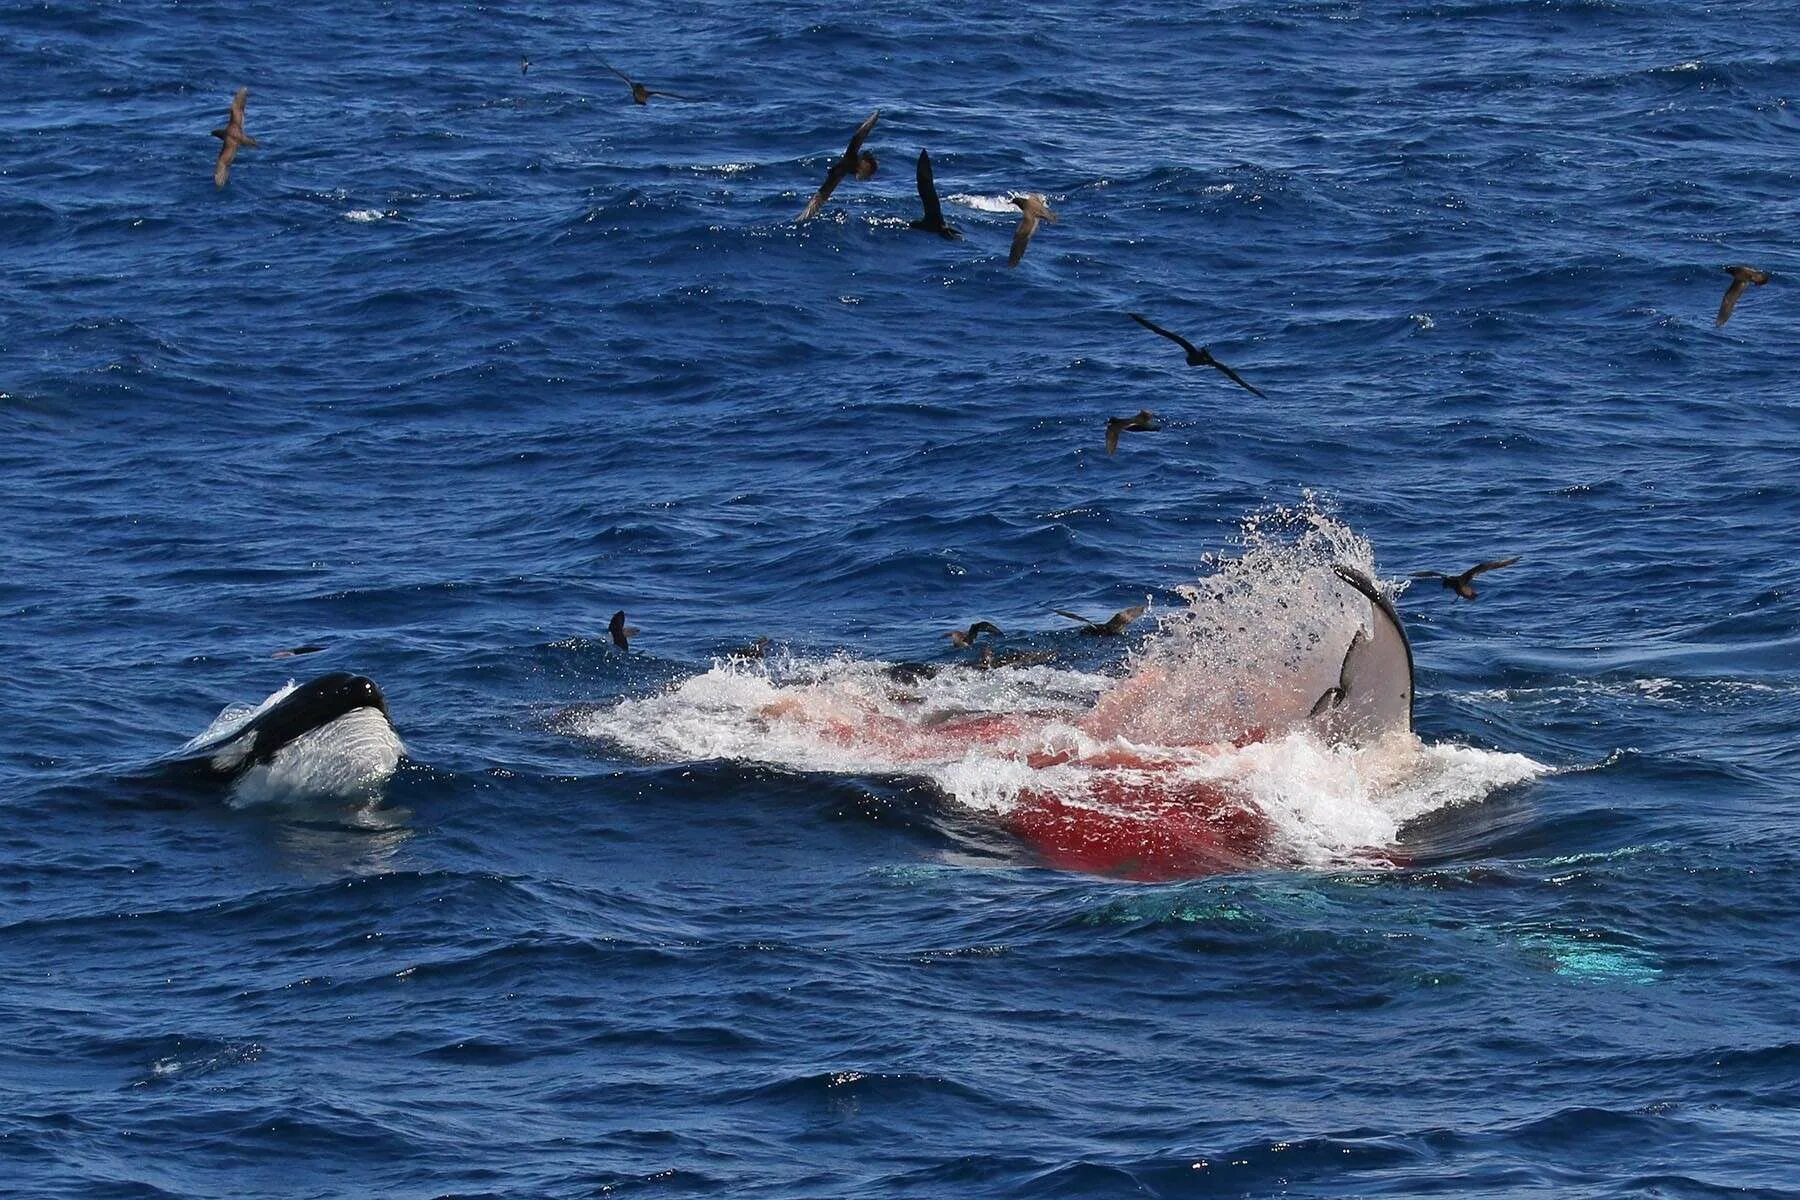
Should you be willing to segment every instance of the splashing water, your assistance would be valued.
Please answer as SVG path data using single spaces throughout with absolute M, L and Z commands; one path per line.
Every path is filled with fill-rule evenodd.
M 1334 563 L 1374 576 L 1369 544 L 1310 502 L 1246 519 L 1235 555 L 1213 558 L 1206 578 L 1178 589 L 1187 605 L 1165 615 L 1114 677 L 1047 667 L 989 671 L 949 667 L 931 678 L 898 684 L 883 664 L 839 656 L 821 661 L 724 662 L 659 694 L 575 716 L 569 732 L 607 739 L 640 756 L 664 760 L 725 759 L 831 773 L 902 773 L 923 777 L 957 804 L 990 816 L 1026 839 L 1050 865 L 1145 878 L 1167 878 L 1270 863 L 1319 866 L 1384 862 L 1405 821 L 1540 775 L 1547 769 L 1523 756 L 1421 742 L 1408 728 L 1395 727 L 1353 744 L 1334 742 L 1307 718 L 1316 699 L 1337 680 L 1347 644 L 1367 622 L 1369 603 L 1339 581 Z

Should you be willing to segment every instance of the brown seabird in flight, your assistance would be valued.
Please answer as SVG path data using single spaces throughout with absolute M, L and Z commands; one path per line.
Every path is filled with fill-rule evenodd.
M 240 148 L 259 148 L 257 140 L 247 135 L 244 130 L 244 114 L 249 88 L 239 88 L 229 109 L 228 125 L 212 131 L 212 136 L 221 139 L 222 144 L 215 166 L 213 177 L 216 188 L 224 188 L 229 178 L 231 165 Z
M 1013 237 L 1009 259 L 1009 267 L 1016 267 L 1022 259 L 1028 244 L 1042 219 L 1056 224 L 1058 218 L 1048 207 L 1043 195 L 1034 193 L 1012 197 L 1012 202 L 1022 210 L 1022 217 Z
M 859 126 L 851 138 L 844 154 L 832 164 L 824 181 L 797 218 L 797 222 L 802 223 L 815 217 L 831 194 L 846 177 L 852 175 L 859 180 L 866 180 L 876 173 L 878 162 L 872 153 L 860 148 L 877 123 L 881 112 L 878 108 Z
M 1133 417 L 1119 417 L 1109 418 L 1106 423 L 1106 448 L 1108 456 L 1115 455 L 1121 433 L 1128 431 L 1160 431 L 1162 427 L 1154 412 L 1147 410 L 1141 410 Z
M 683 100 L 691 99 L 688 97 L 663 91 L 650 89 L 640 82 L 636 81 L 618 69 L 602 61 L 603 66 L 626 83 L 629 87 L 633 101 L 640 106 L 647 105 L 649 98 L 653 96 Z
M 639 628 L 627 626 L 624 610 L 616 611 L 610 620 L 608 630 L 614 644 L 622 650 L 629 650 L 629 638 L 636 635 L 640 632 Z
M 1724 270 L 1733 277 L 1733 281 L 1727 288 L 1716 318 L 1715 325 L 1722 326 L 1728 321 L 1736 306 L 1740 297 L 1748 285 L 1762 286 L 1771 280 L 1769 273 L 1747 266 L 1738 265 L 1725 267 Z
M 1474 601 L 1478 595 L 1472 584 L 1474 577 L 1482 573 L 1514 564 L 1520 560 L 1520 555 L 1500 560 L 1492 560 L 1481 563 L 1460 574 L 1454 575 L 1436 571 L 1416 572 L 1411 577 L 1415 579 L 1439 579 L 1444 588 L 1452 591 L 1465 600 Z
M 1064 610 L 1053 610 L 1056 614 L 1081 623 L 1082 627 L 1078 632 L 1088 636 L 1118 636 L 1132 623 L 1141 617 L 1147 609 L 1147 605 L 1138 605 L 1120 611 L 1104 622 L 1094 622 L 1080 615 Z
M 948 631 L 946 635 L 956 647 L 963 648 L 973 644 L 982 632 L 990 633 L 996 637 L 1005 637 L 1004 632 L 996 625 L 983 619 L 972 623 L 966 631 L 959 629 Z

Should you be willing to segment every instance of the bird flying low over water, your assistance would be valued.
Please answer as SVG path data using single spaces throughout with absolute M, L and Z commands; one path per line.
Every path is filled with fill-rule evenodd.
M 981 634 L 985 632 L 997 637 L 1005 636 L 1003 632 L 997 625 L 981 619 L 970 625 L 966 631 L 959 629 L 948 631 L 946 635 L 958 648 L 971 646 Z
M 1129 418 L 1121 417 L 1109 418 L 1106 423 L 1106 452 L 1110 456 L 1115 454 L 1121 433 L 1128 431 L 1159 431 L 1162 427 L 1154 412 L 1146 409 Z
M 881 110 L 877 109 L 859 126 L 851 138 L 843 155 L 831 165 L 824 182 L 796 219 L 802 223 L 815 217 L 832 193 L 846 177 L 852 175 L 859 180 L 866 180 L 876 173 L 878 162 L 875 155 L 860 148 L 879 120 Z M 922 171 L 928 172 L 928 168 L 922 167 Z
M 609 623 L 609 633 L 613 642 L 619 649 L 629 650 L 629 638 L 635 636 L 641 631 L 637 628 L 626 625 L 625 611 L 621 610 L 614 613 Z
M 222 141 L 213 176 L 216 188 L 223 188 L 229 179 L 231 166 L 240 148 L 259 148 L 257 140 L 247 135 L 244 130 L 245 109 L 249 88 L 239 88 L 230 107 L 227 125 L 212 131 L 212 135 Z
M 1716 318 L 1715 325 L 1722 326 L 1728 321 L 1746 287 L 1752 284 L 1761 286 L 1769 282 L 1771 277 L 1769 273 L 1747 266 L 1738 265 L 1722 268 L 1733 277 L 1733 281 L 1727 288 Z
M 1210 366 L 1219 371 L 1239 386 L 1259 397 L 1267 398 L 1262 392 L 1248 383 L 1233 370 L 1212 356 L 1208 348 L 1195 346 L 1185 338 L 1152 322 L 1137 313 L 1129 313 L 1132 319 L 1150 331 L 1176 343 L 1185 351 L 1187 364 L 1191 366 Z
M 932 164 L 928 151 L 921 149 L 917 162 L 916 180 L 918 193 L 924 210 L 924 216 L 910 223 L 911 228 L 936 233 L 949 240 L 961 240 L 962 234 L 945 222 L 938 194 L 935 185 Z
M 522 75 L 527 74 L 530 68 L 531 63 L 528 57 L 522 57 L 520 61 Z
M 609 64 L 602 61 L 607 70 L 625 82 L 629 87 L 633 101 L 640 106 L 647 105 L 649 98 L 653 96 L 683 100 L 691 99 L 685 96 L 658 90 L 652 90 Z
M 1056 614 L 1080 623 L 1083 627 L 1077 632 L 1089 636 L 1118 636 L 1132 623 L 1141 617 L 1147 609 L 1147 605 L 1138 605 L 1120 611 L 1104 622 L 1094 622 L 1085 617 L 1066 610 L 1053 610 Z
M 1044 196 L 1035 193 L 1012 197 L 1012 202 L 1022 210 L 1022 217 L 1013 237 L 1009 259 L 1009 267 L 1016 267 L 1022 259 L 1028 244 L 1042 219 L 1056 224 L 1058 217 L 1048 208 Z
M 323 645 L 317 644 L 306 644 L 300 646 L 278 650 L 272 653 L 270 657 L 274 659 L 282 659 L 303 656 L 321 652 L 327 648 Z
M 1415 579 L 1439 579 L 1444 588 L 1452 591 L 1465 600 L 1474 601 L 1478 595 L 1472 584 L 1474 577 L 1482 573 L 1508 566 L 1520 561 L 1520 555 L 1508 558 L 1483 562 L 1460 574 L 1453 575 L 1435 571 L 1416 572 L 1411 577 Z

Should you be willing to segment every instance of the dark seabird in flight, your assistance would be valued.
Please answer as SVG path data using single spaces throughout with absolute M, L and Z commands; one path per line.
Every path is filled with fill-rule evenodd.
M 1094 622 L 1083 616 L 1064 610 L 1053 610 L 1056 614 L 1081 623 L 1080 633 L 1089 636 L 1118 636 L 1132 623 L 1141 617 L 1147 609 L 1147 605 L 1138 605 L 1120 611 L 1104 622 Z
M 824 181 L 798 217 L 796 222 L 804 222 L 815 217 L 832 193 L 846 177 L 852 175 L 859 180 L 866 180 L 875 174 L 878 166 L 876 156 L 860 148 L 877 123 L 881 112 L 877 109 L 859 126 L 851 138 L 844 154 L 832 164 Z
M 644 106 L 652 96 L 684 100 L 691 99 L 688 97 L 663 91 L 650 89 L 640 82 L 634 80 L 622 72 L 603 61 L 602 66 L 629 85 L 632 98 L 637 105 Z
M 996 637 L 1005 637 L 1004 632 L 996 625 L 983 619 L 972 623 L 966 631 L 960 629 L 948 631 L 946 635 L 958 648 L 970 647 L 983 632 L 990 633 Z
M 216 188 L 224 188 L 229 178 L 231 165 L 240 148 L 259 148 L 257 140 L 247 135 L 244 130 L 244 116 L 249 88 L 239 88 L 229 109 L 228 125 L 212 131 L 212 136 L 221 139 L 222 145 L 217 159 L 213 176 Z
M 1022 210 L 1022 217 L 1013 237 L 1009 259 L 1009 267 L 1016 267 L 1022 259 L 1028 244 L 1042 219 L 1056 224 L 1058 218 L 1047 206 L 1045 199 L 1040 193 L 1013 197 L 1012 202 Z
M 1359 629 L 1353 637 L 1344 655 L 1337 684 L 1323 692 L 1310 711 L 1309 716 L 1317 717 L 1332 709 L 1340 707 L 1348 696 L 1351 660 L 1356 651 L 1369 642 L 1368 634 Z
M 1727 266 L 1723 269 L 1733 277 L 1733 282 L 1727 288 L 1717 315 L 1715 325 L 1722 326 L 1728 321 L 1747 286 L 1752 284 L 1761 286 L 1769 282 L 1771 276 L 1767 272 L 1746 266 Z
M 911 228 L 937 234 L 949 240 L 961 240 L 962 234 L 945 222 L 938 194 L 935 185 L 932 164 L 927 150 L 921 149 L 917 162 L 916 180 L 918 193 L 924 210 L 924 216 L 910 223 Z
M 323 645 L 315 644 L 307 644 L 299 646 L 276 651 L 271 654 L 271 658 L 280 659 L 303 656 L 321 652 L 327 648 Z
M 613 642 L 619 649 L 629 650 L 629 638 L 637 635 L 640 631 L 635 627 L 626 626 L 624 610 L 619 610 L 613 615 L 609 623 L 609 633 Z
M 1132 418 L 1119 417 L 1109 418 L 1106 423 L 1106 452 L 1110 456 L 1115 454 L 1121 433 L 1128 431 L 1160 431 L 1162 427 L 1153 412 L 1149 410 L 1141 410 Z
M 1483 562 L 1458 575 L 1452 575 L 1435 571 L 1416 572 L 1411 577 L 1415 579 L 1439 579 L 1444 588 L 1453 591 L 1461 598 L 1471 601 L 1477 600 L 1477 593 L 1472 584 L 1474 577 L 1482 573 L 1508 566 L 1520 561 L 1520 555 L 1508 558 Z
M 1129 313 L 1132 319 L 1150 331 L 1174 342 L 1185 351 L 1187 364 L 1191 366 L 1210 366 L 1220 371 L 1232 381 L 1258 397 L 1267 398 L 1262 392 L 1248 383 L 1233 370 L 1212 356 L 1206 347 L 1197 347 L 1181 336 L 1152 322 L 1137 313 Z
M 531 63 L 528 57 L 522 57 L 520 61 L 521 63 L 521 71 L 522 75 L 528 73 Z

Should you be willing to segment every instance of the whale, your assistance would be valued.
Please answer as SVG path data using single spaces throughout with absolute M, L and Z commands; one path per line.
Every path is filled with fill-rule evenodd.
M 381 688 L 370 678 L 346 672 L 333 672 L 300 684 L 288 684 L 254 707 L 228 706 L 210 726 L 172 755 L 169 762 L 200 775 L 227 782 L 238 801 L 365 795 L 392 776 L 404 751 Z

